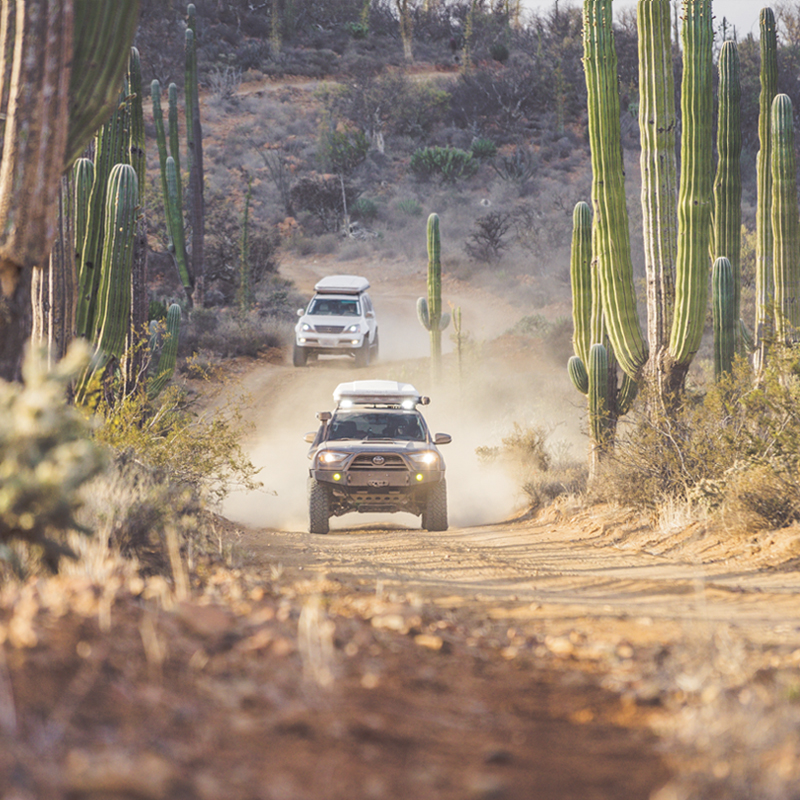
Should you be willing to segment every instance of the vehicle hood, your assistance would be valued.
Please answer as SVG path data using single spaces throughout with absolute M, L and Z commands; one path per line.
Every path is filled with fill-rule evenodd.
M 317 452 L 326 449 L 349 453 L 388 453 L 409 454 L 422 451 L 439 450 L 432 443 L 415 441 L 398 441 L 383 439 L 374 440 L 340 440 L 324 442 L 311 452 Z
M 316 315 L 305 315 L 301 317 L 295 327 L 298 331 L 303 324 L 308 324 L 315 328 L 319 326 L 330 326 L 337 325 L 345 328 L 357 323 L 363 323 L 362 317 L 349 316 L 345 317 L 339 316 L 314 314 Z

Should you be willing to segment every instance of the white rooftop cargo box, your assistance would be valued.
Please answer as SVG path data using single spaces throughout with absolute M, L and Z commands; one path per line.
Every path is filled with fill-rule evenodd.
M 428 398 L 422 397 L 413 385 L 394 381 L 380 380 L 365 380 L 343 383 L 339 384 L 334 391 L 333 397 L 338 407 L 344 407 L 356 405 L 393 405 L 413 408 L 418 404 L 427 404 Z
M 317 282 L 314 288 L 316 292 L 327 294 L 359 294 L 367 290 L 371 284 L 366 278 L 359 276 L 345 275 L 327 276 Z

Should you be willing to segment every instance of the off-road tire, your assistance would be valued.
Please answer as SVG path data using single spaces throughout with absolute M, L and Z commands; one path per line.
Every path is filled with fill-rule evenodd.
M 429 531 L 444 531 L 448 529 L 447 495 L 446 486 L 446 482 L 444 477 L 440 482 L 431 486 L 427 496 L 425 509 L 422 514 L 422 528 Z
M 308 487 L 309 522 L 309 532 L 313 534 L 327 534 L 329 531 L 329 525 L 331 498 L 330 490 L 325 486 L 317 481 L 313 478 L 309 478 Z
M 370 361 L 373 364 L 377 362 L 379 358 L 379 347 L 380 349 L 378 332 L 376 329 L 374 340 L 371 348 Z
M 305 366 L 308 356 L 308 351 L 304 348 L 299 346 L 295 343 L 293 347 L 293 365 L 296 367 L 300 367 Z
M 355 366 L 358 368 L 364 368 L 368 366 L 370 362 L 370 348 L 368 340 L 365 338 L 360 348 L 355 351 Z

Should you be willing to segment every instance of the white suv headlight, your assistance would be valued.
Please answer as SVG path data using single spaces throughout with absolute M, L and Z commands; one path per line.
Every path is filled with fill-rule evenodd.
M 339 452 L 327 450 L 323 450 L 316 455 L 319 467 L 338 468 L 342 466 L 348 457 L 348 453 Z
M 360 333 L 361 329 L 360 322 L 355 324 L 351 325 L 345 329 L 345 333 Z
M 431 468 L 439 468 L 439 455 L 434 451 L 426 451 L 419 453 L 411 454 L 409 457 L 416 467 L 420 468 L 424 467 Z

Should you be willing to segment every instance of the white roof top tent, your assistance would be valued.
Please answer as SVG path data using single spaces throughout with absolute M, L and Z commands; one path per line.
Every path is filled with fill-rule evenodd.
M 316 292 L 324 294 L 359 294 L 367 290 L 370 285 L 369 281 L 364 277 L 348 275 L 336 275 L 326 277 L 318 281 L 314 287 Z
M 333 396 L 338 408 L 359 405 L 399 406 L 412 409 L 418 404 L 425 405 L 429 402 L 429 398 L 421 396 L 414 386 L 410 384 L 384 380 L 363 380 L 339 384 L 334 391 Z

